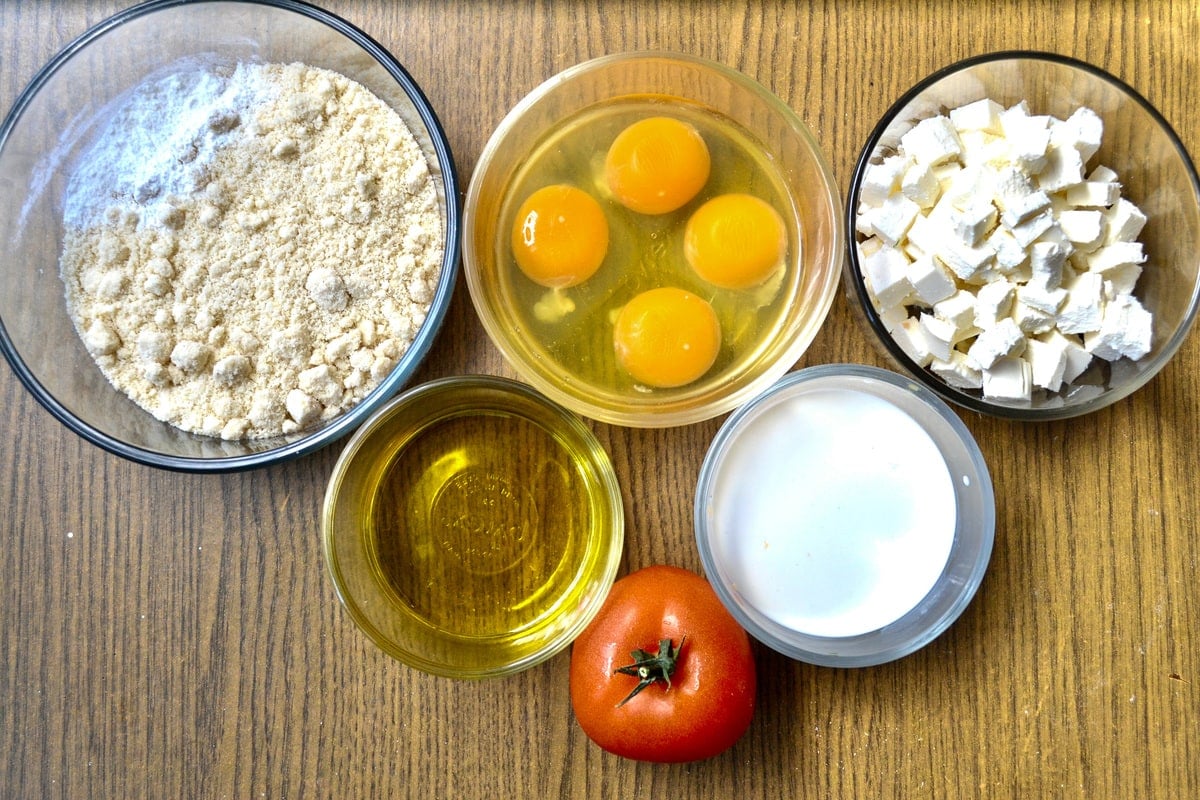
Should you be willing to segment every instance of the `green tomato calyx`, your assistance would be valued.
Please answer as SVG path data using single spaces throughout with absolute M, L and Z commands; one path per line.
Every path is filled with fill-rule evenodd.
M 641 649 L 632 650 L 631 655 L 634 663 L 616 669 L 614 674 L 618 673 L 632 676 L 638 678 L 638 683 L 633 689 L 616 707 L 622 707 L 647 687 L 659 681 L 664 681 L 668 690 L 671 685 L 671 675 L 674 673 L 686 636 L 681 639 L 678 647 L 672 647 L 672 640 L 668 638 L 659 640 L 658 652 L 653 655 Z

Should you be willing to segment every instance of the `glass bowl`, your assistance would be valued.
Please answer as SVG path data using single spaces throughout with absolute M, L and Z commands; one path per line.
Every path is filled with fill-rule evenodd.
M 192 472 L 229 471 L 258 467 L 309 453 L 347 434 L 409 379 L 428 351 L 442 323 L 455 283 L 459 250 L 457 180 L 448 142 L 428 101 L 405 69 L 375 41 L 339 17 L 305 4 L 288 2 L 150 2 L 121 12 L 84 33 L 41 69 L 17 100 L 0 128 L 0 183 L 6 187 L 0 206 L 0 236 L 7 254 L 0 272 L 0 347 L 21 382 L 52 415 L 81 437 L 117 455 L 156 467 Z M 441 271 L 422 321 L 416 321 L 409 346 L 371 392 L 348 411 L 297 432 L 267 438 L 231 440 L 188 432 L 157 419 L 108 382 L 78 335 L 67 310 L 58 264 L 64 240 L 64 193 L 83 152 L 98 136 L 130 90 L 177 67 L 229 71 L 238 63 L 303 63 L 337 72 L 362 85 L 396 112 L 415 137 L 433 180 L 436 212 L 443 222 Z
M 564 649 L 598 612 L 615 577 L 623 542 L 623 504 L 608 455 L 579 417 L 552 403 L 522 383 L 483 375 L 442 379 L 418 386 L 387 403 L 351 437 L 333 471 L 323 506 L 323 534 L 328 567 L 340 599 L 356 624 L 385 652 L 407 665 L 430 673 L 457 678 L 482 678 L 518 672 L 545 660 Z
M 666 427 L 709 419 L 740 405 L 792 367 L 813 340 L 835 297 L 844 251 L 839 195 L 826 159 L 808 128 L 787 105 L 753 80 L 725 66 L 687 55 L 646 52 L 605 56 L 571 67 L 537 87 L 505 117 L 484 148 L 471 179 L 464 204 L 464 272 L 473 303 L 490 338 L 521 377 L 555 401 L 591 419 L 633 427 Z M 720 321 L 722 343 L 712 366 L 700 378 L 680 384 L 634 377 L 617 363 L 614 334 L 618 312 L 637 294 L 664 286 L 680 288 L 712 304 Z M 701 132 L 711 154 L 711 173 L 699 193 L 677 210 L 644 214 L 618 202 L 605 175 L 604 157 L 618 134 L 634 121 L 659 115 L 684 120 Z M 610 232 L 603 262 L 587 281 L 561 290 L 538 285 L 517 268 L 511 241 L 521 201 L 543 186 L 561 183 L 586 191 L 600 204 Z M 773 204 L 786 228 L 787 250 L 771 277 L 749 288 L 724 290 L 693 274 L 684 261 L 683 226 L 694 210 L 719 193 L 750 193 Z M 670 371 L 674 351 L 650 346 L 657 370 Z
M 709 580 L 727 608 L 756 639 L 791 658 L 824 666 L 863 667 L 898 659 L 930 643 L 958 618 L 976 593 L 989 563 L 994 538 L 995 500 L 988 470 L 973 437 L 949 406 L 921 384 L 899 374 L 873 367 L 835 364 L 810 367 L 791 373 L 725 420 L 703 461 L 697 489 L 694 522 L 700 557 Z
M 1093 65 L 1055 54 L 1019 51 L 987 54 L 952 64 L 923 79 L 894 103 L 869 136 L 857 163 L 848 194 L 845 224 L 851 242 L 844 289 L 888 359 L 946 400 L 975 411 L 1011 419 L 1042 420 L 1071 417 L 1098 410 L 1130 395 L 1153 378 L 1173 356 L 1187 336 L 1200 307 L 1200 183 L 1193 163 L 1175 132 L 1156 109 L 1127 84 Z M 1139 207 L 1147 219 L 1139 237 L 1147 257 L 1133 293 L 1153 318 L 1148 353 L 1108 361 L 1096 356 L 1084 372 L 1055 391 L 1034 385 L 1028 399 L 1011 385 L 987 396 L 970 381 L 948 380 L 925 365 L 926 353 L 920 347 L 914 352 L 898 341 L 894 332 L 904 327 L 879 301 L 864 278 L 863 232 L 856 230 L 864 197 L 864 180 L 872 166 L 897 153 L 902 137 L 921 121 L 987 98 L 1007 109 L 1025 100 L 1031 115 L 1049 115 L 1064 121 L 1082 107 L 1090 109 L 1104 122 L 1099 149 L 1085 164 L 1085 178 L 1099 165 L 1115 171 L 1121 197 Z M 925 302 L 910 307 L 908 316 L 916 319 Z M 1054 386 L 1054 361 L 1050 361 L 1047 384 Z M 1083 367 L 1067 365 L 1068 372 Z M 1071 244 L 1076 253 L 1084 246 Z

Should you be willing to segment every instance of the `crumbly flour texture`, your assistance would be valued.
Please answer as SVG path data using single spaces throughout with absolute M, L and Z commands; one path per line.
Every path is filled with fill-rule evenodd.
M 395 112 L 360 85 L 337 73 L 300 64 L 242 65 L 224 74 L 198 68 L 154 80 L 134 91 L 80 163 L 69 184 L 64 206 L 65 237 L 61 265 L 68 310 L 88 350 L 111 383 L 156 417 L 190 432 L 229 439 L 263 438 L 293 433 L 341 414 L 365 397 L 396 364 L 422 323 L 439 280 L 445 238 L 433 177 L 411 132 Z

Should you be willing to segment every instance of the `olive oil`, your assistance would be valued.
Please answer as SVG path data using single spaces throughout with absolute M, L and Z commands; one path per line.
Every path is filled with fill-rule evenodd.
M 542 660 L 550 646 L 559 650 L 582 625 L 581 614 L 598 606 L 617 567 L 623 530 L 621 502 L 606 454 L 582 422 L 523 387 L 497 393 L 496 386 L 517 386 L 499 378 L 452 379 L 486 386 L 452 393 L 444 380 L 441 391 L 421 392 L 349 449 L 334 478 L 326 512 L 328 554 L 339 592 L 361 626 L 388 652 L 421 668 L 446 674 L 483 675 Z

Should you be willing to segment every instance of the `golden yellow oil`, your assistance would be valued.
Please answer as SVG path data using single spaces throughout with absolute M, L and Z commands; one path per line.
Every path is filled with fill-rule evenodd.
M 445 650 L 437 656 L 450 663 L 483 657 L 500 664 L 522 660 L 544 646 L 559 617 L 580 605 L 586 593 L 595 591 L 590 579 L 607 556 L 608 537 L 593 527 L 605 524 L 588 464 L 593 455 L 523 415 L 499 408 L 447 416 L 415 431 L 402 431 L 381 445 L 385 454 L 366 485 L 365 540 L 377 579 L 400 613 L 411 614 Z M 486 656 L 478 656 L 480 639 L 487 639 Z
M 621 393 L 647 391 L 617 366 L 612 340 L 613 320 L 620 308 L 639 292 L 661 286 L 677 286 L 705 298 L 714 307 L 722 328 L 722 345 L 716 362 L 699 384 L 724 381 L 755 358 L 758 351 L 784 323 L 787 304 L 799 289 L 799 217 L 784 187 L 779 168 L 744 128 L 708 109 L 676 99 L 648 95 L 593 106 L 564 121 L 539 142 L 505 189 L 495 253 L 505 296 L 542 349 L 543 354 L 583 383 Z M 519 205 L 536 189 L 555 183 L 568 183 L 588 191 L 601 202 L 610 226 L 608 255 L 596 275 L 569 289 L 548 290 L 527 279 L 515 264 L 508 237 Z M 711 176 L 700 194 L 677 211 L 660 215 L 639 214 L 624 207 L 611 196 L 604 177 L 604 159 L 611 142 L 630 123 L 654 115 L 668 115 L 691 123 L 703 136 L 711 154 Z M 698 277 L 685 261 L 682 242 L 684 228 L 691 213 L 709 199 L 728 192 L 752 193 L 773 205 L 787 224 L 788 249 L 783 268 L 761 286 L 739 290 L 718 288 Z

